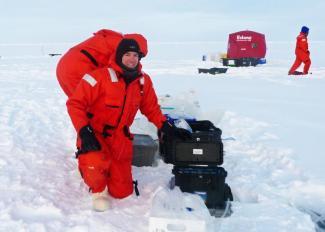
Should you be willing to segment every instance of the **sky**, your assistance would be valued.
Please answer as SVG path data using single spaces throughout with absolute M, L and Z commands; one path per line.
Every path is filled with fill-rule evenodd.
M 2 31 L 0 39 L 0 43 L 41 43 L 64 42 L 76 42 L 88 37 L 94 32 L 102 28 L 107 28 L 126 33 L 136 32 L 143 34 L 151 41 L 221 41 L 226 40 L 229 33 L 246 29 L 255 30 L 266 34 L 266 38 L 273 41 L 288 41 L 296 36 L 302 25 L 310 26 L 310 34 L 311 40 L 324 40 L 325 36 L 321 22 L 325 22 L 325 17 L 323 13 L 325 9 L 325 2 L 321 0 L 307 1 L 299 0 L 282 1 L 278 0 L 270 1 L 262 1 L 252 0 L 231 2 L 224 0 L 219 1 L 207 0 L 198 1 L 192 0 L 158 0 L 154 1 L 144 0 L 134 1 L 128 0 L 121 2 L 106 0 L 97 0 L 91 1 L 79 0 L 59 1 L 39 0 L 20 1 L 16 0 L 0 0 L 1 5 L 0 14 L 0 27 Z

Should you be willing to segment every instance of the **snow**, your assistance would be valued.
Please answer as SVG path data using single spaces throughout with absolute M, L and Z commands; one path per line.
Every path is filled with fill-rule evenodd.
M 235 200 L 232 204 L 233 213 L 229 218 L 217 219 L 206 215 L 207 231 L 315 231 L 317 220 L 324 220 L 325 210 L 325 176 L 322 168 L 324 163 L 325 113 L 324 99 L 325 69 L 321 61 L 322 55 L 319 51 L 323 50 L 325 42 L 311 42 L 312 68 L 313 74 L 301 77 L 288 76 L 287 72 L 293 60 L 293 42 L 268 42 L 267 64 L 253 68 L 229 68 L 227 73 L 217 75 L 197 74 L 198 67 L 220 64 L 200 61 L 203 54 L 225 52 L 226 42 L 198 42 L 163 43 L 153 42 L 149 44 L 150 52 L 148 57 L 143 60 L 144 70 L 151 75 L 157 92 L 160 96 L 170 95 L 176 108 L 182 112 L 194 114 L 198 119 L 209 119 L 223 130 L 223 138 L 233 138 L 224 141 L 225 161 L 223 166 L 228 172 L 227 183 L 231 186 Z M 72 44 L 1 44 L 0 65 L 0 213 L 0 231 L 148 231 L 152 206 L 158 190 L 167 191 L 172 167 L 160 161 L 157 167 L 133 167 L 133 175 L 139 182 L 140 197 L 134 195 L 122 200 L 111 199 L 111 210 L 101 213 L 92 211 L 90 195 L 77 170 L 77 163 L 74 157 L 75 145 L 75 132 L 66 113 L 65 97 L 58 85 L 55 75 L 55 68 L 59 57 L 48 57 L 48 52 L 62 53 Z M 155 136 L 155 129 L 139 116 L 132 129 Z M 181 194 L 177 189 L 171 192 L 171 201 Z

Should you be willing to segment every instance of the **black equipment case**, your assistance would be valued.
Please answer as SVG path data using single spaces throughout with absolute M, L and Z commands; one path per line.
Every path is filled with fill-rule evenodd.
M 222 131 L 214 126 L 210 121 L 205 120 L 201 121 L 196 121 L 188 122 L 193 131 L 192 135 L 192 139 L 184 140 L 174 137 L 170 137 L 164 136 L 160 144 L 160 152 L 163 158 L 166 163 L 170 163 L 176 165 L 189 165 L 193 164 L 198 165 L 221 165 L 223 162 L 223 144 L 221 138 Z
M 226 58 L 222 58 L 223 66 L 241 67 L 250 66 L 256 66 L 258 64 L 259 60 L 260 59 L 254 58 L 240 58 L 236 59 Z
M 213 167 L 208 167 L 195 166 L 191 167 L 187 166 L 186 167 L 174 166 L 172 172 L 175 176 L 171 183 L 171 188 L 175 185 L 180 187 L 183 192 L 195 193 L 201 196 L 205 202 L 206 206 L 210 209 L 225 209 L 227 201 L 232 201 L 233 198 L 230 187 L 225 183 L 225 179 L 227 175 L 227 173 L 224 168 L 215 166 Z
M 133 145 L 133 154 L 132 165 L 139 167 L 146 166 L 153 166 L 155 163 L 156 159 L 158 155 L 158 143 L 155 142 L 151 137 L 151 136 L 143 134 L 134 134 Z

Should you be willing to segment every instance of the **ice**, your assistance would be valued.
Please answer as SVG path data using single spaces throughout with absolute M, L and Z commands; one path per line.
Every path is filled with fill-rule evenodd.
M 268 64 L 254 68 L 230 68 L 228 73 L 215 77 L 196 73 L 200 57 L 195 54 L 173 60 L 165 60 L 158 57 L 166 57 L 167 49 L 170 45 L 177 53 L 177 48 L 187 50 L 191 47 L 198 51 L 200 47 L 205 46 L 212 50 L 221 43 L 211 43 L 207 44 L 198 42 L 190 45 L 179 43 L 175 47 L 168 44 L 152 44 L 155 59 L 144 59 L 144 66 L 152 78 L 158 96 L 170 96 L 171 101 L 165 104 L 177 108 L 182 113 L 192 115 L 198 119 L 209 119 L 222 129 L 224 138 L 235 138 L 224 140 L 225 157 L 223 167 L 228 171 L 227 182 L 231 186 L 235 201 L 232 205 L 233 214 L 229 218 L 215 219 L 208 215 L 205 208 L 200 208 L 200 218 L 207 222 L 207 231 L 315 231 L 315 225 L 323 220 L 325 213 L 325 178 L 323 169 L 324 159 L 324 105 L 325 69 L 319 65 L 312 66 L 313 74 L 301 78 L 289 77 L 286 73 L 292 59 L 284 53 L 273 54 L 288 47 L 291 42 L 283 43 L 270 43 Z M 180 192 L 168 192 L 168 182 L 172 176 L 171 171 L 172 167 L 159 160 L 157 167 L 133 168 L 133 177 L 139 181 L 140 197 L 133 195 L 125 199 L 119 200 L 111 198 L 112 209 L 100 214 L 91 210 L 91 197 L 77 170 L 77 162 L 74 157 L 75 145 L 75 131 L 66 112 L 65 102 L 66 98 L 60 89 L 55 76 L 55 69 L 58 58 L 33 54 L 28 55 L 28 51 L 41 51 L 40 45 L 34 45 L 25 50 L 26 54 L 17 55 L 25 46 L 11 47 L 15 51 L 11 57 L 9 52 L 2 56 L 0 62 L 0 200 L 0 231 L 148 231 L 150 214 L 153 205 L 154 193 L 160 188 L 174 197 L 195 205 L 197 199 Z M 139 114 L 132 127 L 132 132 L 146 133 L 157 137 L 156 128 Z M 324 42 L 312 44 L 313 49 L 323 48 Z M 160 208 L 159 213 L 168 214 L 169 211 Z M 60 45 L 56 44 L 58 50 L 64 50 Z M 167 200 L 170 204 L 172 199 L 168 194 Z M 173 203 L 173 207 L 176 207 L 180 200 Z M 316 60 L 323 56 L 314 55 Z M 175 218 L 180 215 L 175 212 Z

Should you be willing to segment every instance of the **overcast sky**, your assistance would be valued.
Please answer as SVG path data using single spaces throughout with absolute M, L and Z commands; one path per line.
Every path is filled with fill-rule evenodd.
M 296 36 L 302 25 L 310 26 L 310 40 L 325 40 L 325 29 L 324 25 L 325 17 L 325 0 L 290 0 L 286 1 L 280 0 L 269 1 L 257 0 L 236 1 L 216 0 L 128 0 L 121 1 L 99 0 L 31 0 L 24 1 L 18 0 L 0 0 L 1 5 L 0 12 L 0 26 L 1 30 L 0 43 L 26 43 L 71 42 L 81 41 L 90 36 L 94 32 L 102 28 L 112 29 L 125 33 L 137 32 L 144 34 L 150 41 L 222 41 L 227 39 L 229 33 L 247 29 L 265 33 L 268 40 L 287 41 Z

